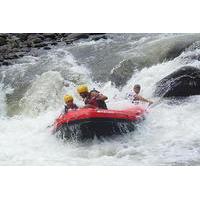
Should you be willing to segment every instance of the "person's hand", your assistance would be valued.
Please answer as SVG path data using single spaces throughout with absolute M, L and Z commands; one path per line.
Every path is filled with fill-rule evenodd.
M 153 104 L 153 102 L 151 101 L 149 101 L 149 106 Z

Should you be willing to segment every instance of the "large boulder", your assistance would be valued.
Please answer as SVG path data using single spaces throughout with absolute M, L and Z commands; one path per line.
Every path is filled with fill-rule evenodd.
M 128 60 L 123 60 L 123 61 L 119 63 L 119 65 L 114 68 L 111 72 L 110 74 L 110 78 L 111 82 L 115 84 L 117 87 L 124 86 L 126 84 L 127 80 L 129 80 L 132 76 L 134 71 L 133 68 L 134 66 L 136 70 L 137 68 L 137 63 L 133 63 L 131 60 L 127 59 Z
M 156 96 L 163 97 L 185 97 L 193 95 L 200 95 L 200 69 L 196 68 L 197 67 L 186 66 L 184 67 L 183 67 L 170 74 L 156 83 L 156 88 L 154 92 L 155 97 Z

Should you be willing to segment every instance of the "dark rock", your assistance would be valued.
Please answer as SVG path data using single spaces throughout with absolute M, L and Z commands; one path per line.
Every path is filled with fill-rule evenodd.
M 30 42 L 25 43 L 28 45 L 26 46 L 30 48 L 34 45 Z
M 126 84 L 127 80 L 131 78 L 133 74 L 133 68 L 137 69 L 137 65 L 130 60 L 125 60 L 121 62 L 120 62 L 118 66 L 117 66 L 111 71 L 110 78 L 111 82 L 115 84 L 117 87 L 122 86 L 124 86 Z
M 6 44 L 7 44 L 7 42 L 6 38 L 5 38 L 1 36 L 0 37 L 0 46 L 2 46 Z
M 105 33 L 88 33 L 91 35 L 105 35 Z
M 193 67 L 189 66 L 185 66 L 177 70 L 156 83 L 156 88 L 154 92 L 155 97 L 156 96 L 163 97 L 185 97 L 193 95 L 200 95 L 200 69 Z
M 56 39 L 58 35 L 55 33 L 45 33 L 42 35 L 46 38 L 49 38 L 55 40 Z
M 12 48 L 8 45 L 2 45 L 4 46 L 0 46 L 0 55 L 2 56 L 8 53 L 8 52 L 12 51 Z
M 0 37 L 6 39 L 7 39 L 8 35 L 9 34 L 4 33 L 0 33 Z
M 69 35 L 68 35 L 67 39 L 70 40 L 76 40 L 81 39 L 85 39 L 89 38 L 89 34 L 87 33 L 73 33 Z
M 37 44 L 42 42 L 43 40 L 42 39 L 38 37 L 39 38 L 35 38 L 31 41 L 35 44 Z
M 21 49 L 16 47 L 17 48 L 12 48 L 12 52 L 13 52 L 17 53 L 21 51 Z
M 12 40 L 11 38 L 9 41 L 9 45 L 13 50 L 15 48 L 19 48 L 20 47 L 19 42 L 18 40 L 14 39 Z
M 24 56 L 26 54 L 24 53 L 20 52 L 22 53 L 20 53 L 17 55 L 18 57 L 19 58 Z
M 64 42 L 68 45 L 73 43 L 74 41 L 72 38 L 71 40 L 67 40 Z
M 7 66 L 13 64 L 11 62 L 7 61 L 3 61 L 2 65 L 3 65 Z
M 29 35 L 31 34 L 29 33 L 17 33 L 19 34 L 15 34 L 17 38 L 18 37 L 20 40 L 21 41 L 23 42 L 27 40 Z
M 29 35 L 27 39 L 27 43 L 35 44 L 40 43 L 44 40 L 42 39 L 41 38 L 39 34 L 32 34 L 34 35 Z
M 105 35 L 95 35 L 94 37 L 93 35 L 91 39 L 95 41 L 102 39 L 107 39 L 107 36 Z
M 25 55 L 32 53 L 36 53 L 37 48 L 42 48 L 42 46 L 44 50 L 48 50 L 52 48 L 48 45 L 57 45 L 59 42 L 64 41 L 67 45 L 72 43 L 77 40 L 82 39 L 86 39 L 90 37 L 90 36 L 94 37 L 94 40 L 97 40 L 101 38 L 106 38 L 102 35 L 104 34 L 94 33 L 9 33 L 1 34 L 0 32 L 0 65 L 4 63 L 6 65 L 13 64 L 9 61 L 15 59 L 17 59 Z M 96 38 L 95 35 L 99 35 Z
M 71 34 L 69 33 L 61 33 L 60 35 L 63 37 L 67 37 Z
M 6 54 L 4 58 L 6 59 L 10 59 L 9 60 L 20 58 L 19 57 L 16 53 L 8 53 L 10 54 Z
M 31 51 L 31 48 L 29 47 L 24 47 L 23 49 L 22 47 L 22 52 L 26 52 L 27 53 Z
M 37 43 L 39 44 L 34 44 L 33 47 L 38 48 L 45 47 L 49 45 L 45 43 Z
M 51 45 L 57 45 L 59 43 L 55 42 L 52 42 Z
M 37 37 L 41 39 L 41 40 L 45 40 L 45 36 L 41 33 L 40 35 L 39 33 Z
M 42 49 L 46 50 L 50 50 L 52 48 L 47 46 Z

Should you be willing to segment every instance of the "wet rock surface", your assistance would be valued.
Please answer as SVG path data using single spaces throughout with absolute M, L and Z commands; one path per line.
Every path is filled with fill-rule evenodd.
M 183 67 L 170 74 L 156 83 L 156 88 L 154 92 L 155 97 L 156 96 L 163 97 L 185 97 L 193 95 L 200 95 L 200 69 L 196 68 L 197 67 L 186 66 L 184 67 Z
M 173 36 L 170 38 L 165 38 L 152 41 L 139 45 L 135 48 L 133 48 L 132 54 L 129 58 L 122 61 L 111 71 L 110 78 L 113 83 L 117 86 L 124 86 L 128 80 L 132 77 L 132 74 L 136 71 L 141 69 L 145 67 L 149 67 L 153 65 L 175 59 L 176 58 L 186 51 L 190 51 L 195 49 L 199 49 L 200 45 L 200 34 L 192 35 L 188 34 L 190 35 Z M 190 56 L 190 59 L 195 59 L 199 60 L 200 58 L 199 54 L 195 54 Z
M 131 78 L 135 68 L 136 70 L 137 68 L 137 63 L 135 63 L 130 60 L 125 60 L 123 61 L 111 71 L 110 78 L 113 84 L 114 82 L 117 87 L 124 86 L 126 84 L 127 80 Z M 130 72 L 131 70 L 131 74 Z
M 103 39 L 107 39 L 107 38 L 104 33 L 1 33 L 0 36 L 0 66 L 3 65 L 11 65 L 14 61 L 15 60 L 19 58 L 29 54 L 31 55 L 31 50 L 34 49 L 41 49 L 48 50 L 52 48 L 52 46 L 54 46 L 61 42 L 63 42 L 67 45 L 69 45 L 78 40 L 83 39 L 89 39 L 94 40 Z

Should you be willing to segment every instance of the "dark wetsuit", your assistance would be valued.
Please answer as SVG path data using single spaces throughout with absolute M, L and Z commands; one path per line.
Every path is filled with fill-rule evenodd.
M 65 105 L 65 111 L 64 109 L 65 113 L 67 113 L 69 109 L 78 109 L 78 106 L 75 104 L 73 104 L 70 106 Z
M 107 109 L 107 105 L 106 105 L 105 101 L 101 100 L 97 100 L 95 97 L 91 97 L 91 93 L 94 92 L 98 93 L 99 94 L 101 93 L 95 90 L 93 90 L 89 92 L 89 94 L 84 100 L 85 105 L 89 104 L 93 106 L 97 107 L 101 109 Z

